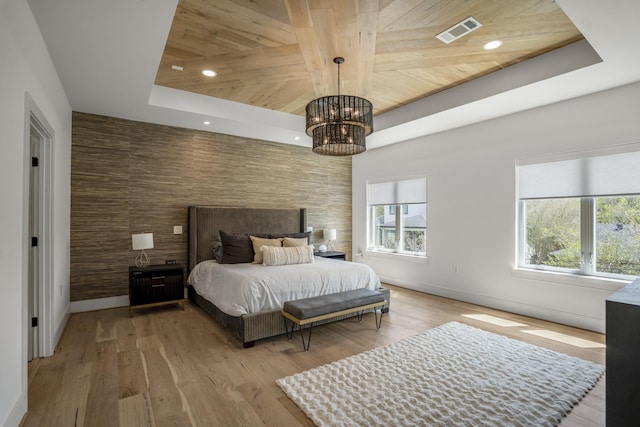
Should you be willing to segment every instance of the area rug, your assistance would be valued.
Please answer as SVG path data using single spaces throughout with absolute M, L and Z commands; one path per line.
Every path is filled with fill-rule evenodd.
M 316 368 L 277 380 L 277 384 L 317 426 L 555 426 L 596 383 L 604 371 L 604 366 L 458 323 L 451 322 L 390 345 L 368 351 Z

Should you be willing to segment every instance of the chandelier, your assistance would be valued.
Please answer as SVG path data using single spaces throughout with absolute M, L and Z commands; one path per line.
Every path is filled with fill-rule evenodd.
M 365 137 L 373 132 L 373 107 L 370 101 L 356 96 L 340 95 L 340 66 L 345 60 L 341 57 L 336 57 L 332 61 L 338 65 L 338 95 L 320 97 L 308 103 L 306 107 L 306 133 L 313 139 L 313 152 L 317 154 L 340 156 L 360 154 L 366 150 Z

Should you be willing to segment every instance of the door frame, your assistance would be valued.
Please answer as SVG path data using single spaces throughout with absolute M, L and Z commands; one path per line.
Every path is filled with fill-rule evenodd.
M 53 354 L 54 339 L 53 304 L 54 292 L 53 269 L 53 182 L 54 130 L 31 96 L 26 92 L 25 97 L 25 110 L 24 131 L 25 157 L 24 161 L 25 169 L 25 180 L 23 240 L 24 244 L 23 259 L 23 284 L 24 342 L 25 360 L 28 360 L 28 346 L 29 334 L 27 328 L 31 327 L 28 292 L 29 282 L 29 258 L 31 254 L 31 231 L 29 225 L 30 207 L 31 147 L 31 127 L 35 128 L 41 137 L 41 141 L 39 149 L 39 170 L 38 179 L 39 194 L 38 198 L 39 210 L 37 220 L 39 231 L 37 253 L 37 297 L 38 331 L 36 350 L 33 357 L 47 357 Z

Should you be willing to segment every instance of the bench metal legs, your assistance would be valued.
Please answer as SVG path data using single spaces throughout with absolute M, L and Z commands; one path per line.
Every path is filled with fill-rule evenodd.
M 291 341 L 295 332 L 295 328 L 296 324 L 298 325 L 298 329 L 300 334 L 304 350 L 309 351 L 312 329 L 315 322 L 309 323 L 309 330 L 308 337 L 306 343 L 302 330 L 302 326 L 293 321 L 291 321 L 291 327 L 290 329 L 287 322 L 287 318 L 283 316 L 283 320 L 284 322 L 287 339 Z M 373 311 L 375 316 L 376 328 L 377 330 L 381 328 L 382 316 L 384 312 L 381 308 L 379 317 L 378 315 L 378 309 L 374 307 Z M 358 321 L 362 320 L 364 314 L 364 310 L 357 313 L 357 317 Z
M 309 331 L 308 338 L 306 342 L 305 341 L 302 330 L 303 329 L 301 325 L 298 325 L 298 329 L 301 337 L 304 350 L 308 351 L 310 345 L 311 335 L 313 323 L 309 323 Z M 287 337 L 290 342 L 295 331 L 295 327 L 296 323 L 291 320 L 291 326 L 290 331 L 287 322 L 287 318 L 283 316 L 285 327 Z
M 384 312 L 382 308 L 381 307 L 379 319 L 378 316 L 378 312 L 376 308 L 373 309 L 375 316 L 376 324 L 376 328 L 377 330 L 380 329 L 382 320 L 382 316 Z

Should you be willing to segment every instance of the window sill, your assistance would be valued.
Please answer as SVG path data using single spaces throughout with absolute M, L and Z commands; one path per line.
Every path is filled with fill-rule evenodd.
M 535 280 L 558 283 L 566 285 L 576 286 L 586 288 L 590 288 L 615 292 L 630 283 L 632 280 L 625 280 L 592 276 L 587 276 L 575 274 L 551 271 L 522 268 L 512 268 L 512 276 L 524 279 Z
M 366 250 L 366 255 L 369 257 L 383 259 L 398 261 L 406 262 L 423 263 L 428 263 L 428 256 L 422 256 L 406 254 L 394 252 L 386 252 Z

